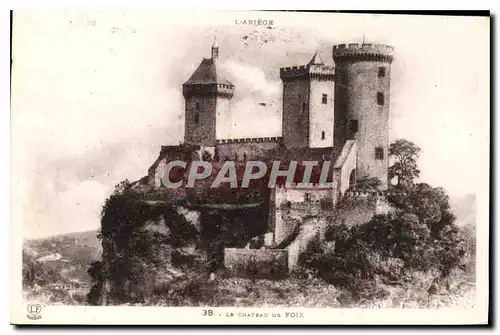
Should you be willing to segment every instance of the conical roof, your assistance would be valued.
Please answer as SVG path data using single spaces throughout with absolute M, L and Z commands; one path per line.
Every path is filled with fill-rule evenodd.
M 316 51 L 316 52 L 311 60 L 308 64 L 309 65 L 324 65 L 324 63 L 321 58 L 319 54 L 319 51 Z
M 222 84 L 235 86 L 224 77 L 217 69 L 217 64 L 216 60 L 209 58 L 204 58 L 198 67 L 191 76 L 185 84 L 197 85 L 204 84 Z

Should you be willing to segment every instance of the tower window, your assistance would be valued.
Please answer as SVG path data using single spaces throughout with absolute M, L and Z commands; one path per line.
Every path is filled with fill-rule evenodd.
M 302 111 L 303 113 L 306 109 L 306 104 L 304 101 L 302 104 Z
M 382 92 L 378 92 L 377 95 L 377 104 L 382 106 L 382 104 L 383 106 L 385 102 L 384 99 L 384 94 Z
M 321 139 L 324 140 L 325 138 L 325 131 L 322 131 L 321 134 Z
M 200 105 L 197 101 L 195 108 L 197 109 L 195 110 L 200 110 Z
M 247 159 L 247 155 L 246 151 L 243 155 L 243 160 L 246 161 Z
M 322 94 L 322 102 L 323 104 L 327 104 L 327 94 Z
M 194 115 L 194 121 L 197 125 L 199 122 L 199 115 L 200 114 L 196 113 Z
M 349 130 L 351 133 L 355 133 L 358 132 L 358 120 L 350 120 Z
M 238 155 L 236 152 L 234 155 L 234 161 L 238 161 Z
M 379 160 L 383 160 L 384 158 L 384 149 L 382 147 L 379 147 L 375 148 L 375 159 Z
M 384 67 L 379 67 L 378 70 L 378 77 L 381 78 L 385 77 L 386 75 L 386 68 Z

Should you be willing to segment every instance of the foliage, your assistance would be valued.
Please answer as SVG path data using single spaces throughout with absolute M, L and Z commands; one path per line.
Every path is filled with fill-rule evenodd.
M 104 281 L 103 275 L 104 273 L 102 267 L 102 262 L 96 261 L 91 264 L 88 270 L 88 274 L 90 275 L 93 284 L 91 288 L 86 297 L 86 301 L 91 305 L 99 305 L 100 301 L 100 295 Z
M 115 192 L 106 200 L 101 213 L 101 236 L 103 247 L 103 256 L 102 261 L 93 263 L 89 269 L 89 273 L 92 278 L 92 288 L 87 297 L 89 304 L 99 304 L 103 298 L 101 293 L 105 280 L 109 283 L 110 291 L 106 293 L 106 298 L 109 303 L 117 303 L 133 301 L 142 301 L 145 295 L 151 292 L 154 285 L 150 282 L 155 275 L 171 266 L 171 252 L 173 248 L 182 246 L 188 243 L 197 243 L 199 236 L 198 231 L 177 211 L 175 206 L 165 205 L 152 205 L 145 202 L 131 189 L 129 181 L 124 181 L 115 186 Z
M 355 185 L 351 187 L 348 191 L 350 191 L 361 194 L 373 195 L 377 195 L 378 192 L 380 192 L 382 183 L 381 182 L 379 178 L 375 177 L 364 176 L 362 177 L 356 181 Z
M 318 251 L 314 251 L 305 257 L 305 265 L 314 270 L 327 282 L 347 288 L 351 293 L 353 298 L 361 298 L 366 293 L 375 295 L 376 290 L 365 287 L 366 280 L 373 280 L 377 277 L 387 281 L 401 281 L 404 277 L 402 272 L 427 271 L 434 269 L 440 273 L 442 278 L 448 277 L 453 270 L 461 266 L 473 243 L 462 228 L 454 224 L 455 217 L 451 211 L 448 196 L 443 188 L 415 182 L 420 172 L 417 165 L 417 160 L 420 150 L 414 143 L 406 140 L 398 140 L 390 146 L 390 154 L 396 160 L 389 170 L 389 180 L 397 176 L 398 182 L 395 186 L 389 183 L 388 196 L 389 202 L 395 210 L 388 215 L 374 215 L 370 221 L 350 227 L 342 223 L 333 223 L 325 235 L 326 240 Z M 374 178 L 366 177 L 359 181 L 355 188 L 360 192 L 375 192 L 379 185 Z
M 53 283 L 61 282 L 63 279 L 60 272 L 56 266 L 50 266 L 50 264 L 40 262 L 36 260 L 34 254 L 27 250 L 23 249 L 22 254 L 23 266 L 22 268 L 23 286 L 26 289 L 31 288 L 35 286 L 44 286 Z
M 119 195 L 123 194 L 129 189 L 131 184 L 129 180 L 127 179 L 124 180 L 115 185 L 113 194 L 115 195 Z
M 420 170 L 418 169 L 417 162 L 420 152 L 420 148 L 416 146 L 413 142 L 403 139 L 398 139 L 390 145 L 389 152 L 389 156 L 395 160 L 394 164 L 388 168 L 389 181 L 390 181 L 397 177 L 397 186 L 409 186 L 413 184 L 414 180 L 420 176 Z

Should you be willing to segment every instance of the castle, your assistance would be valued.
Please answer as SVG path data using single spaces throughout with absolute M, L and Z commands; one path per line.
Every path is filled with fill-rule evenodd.
M 271 240 L 277 245 L 282 245 L 290 236 L 295 228 L 284 216 L 286 202 L 325 204 L 335 206 L 338 200 L 361 177 L 377 177 L 387 188 L 388 170 L 390 87 L 391 65 L 394 58 L 392 46 L 378 44 L 341 44 L 333 46 L 333 59 L 335 66 L 326 66 L 317 51 L 306 65 L 280 68 L 280 77 L 283 85 L 282 128 L 282 137 L 274 137 L 230 139 L 228 135 L 231 129 L 231 102 L 236 87 L 219 72 L 219 48 L 214 41 L 210 58 L 204 58 L 191 76 L 181 87 L 185 102 L 185 120 L 184 141 L 181 145 L 163 146 L 159 157 L 149 170 L 145 183 L 156 189 L 161 189 L 165 164 L 174 160 L 208 160 L 212 162 L 222 162 L 231 160 L 237 163 L 259 160 L 264 161 L 293 159 L 299 161 L 332 161 L 329 177 L 332 185 L 330 189 L 310 187 L 304 188 L 295 185 L 280 185 L 273 189 L 263 189 L 258 193 L 262 201 L 254 213 L 247 207 L 243 210 L 242 201 L 231 195 L 219 197 L 216 202 L 240 204 L 233 209 L 242 213 L 240 220 L 248 220 L 249 237 L 272 232 Z M 203 206 L 197 207 L 202 213 L 201 224 L 209 239 L 221 233 L 219 222 L 228 222 L 225 212 L 230 209 L 214 206 L 209 211 Z M 199 189 L 191 194 L 185 188 L 176 190 L 176 197 L 187 199 L 193 203 L 196 196 L 201 204 L 208 199 L 208 188 Z M 259 219 L 263 224 L 255 228 Z
M 333 47 L 334 67 L 325 65 L 317 51 L 307 65 L 280 68 L 280 76 L 283 86 L 282 137 L 228 139 L 231 126 L 231 103 L 235 87 L 229 80 L 221 75 L 218 69 L 219 48 L 214 41 L 210 58 L 204 58 L 192 75 L 183 85 L 182 90 L 185 101 L 185 118 L 184 143 L 178 146 L 163 146 L 161 155 L 166 161 L 180 158 L 179 153 L 196 148 L 198 152 L 205 153 L 216 161 L 232 160 L 238 162 L 287 155 L 304 160 L 316 158 L 327 159 L 334 161 L 332 175 L 335 193 L 341 195 L 362 176 L 376 177 L 387 187 L 388 165 L 390 87 L 391 64 L 393 60 L 393 48 L 387 45 L 375 44 L 340 44 Z M 161 164 L 158 160 L 150 169 L 148 183 L 161 188 Z

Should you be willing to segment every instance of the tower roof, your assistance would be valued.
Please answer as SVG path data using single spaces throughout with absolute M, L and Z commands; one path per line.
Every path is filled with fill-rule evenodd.
M 232 83 L 227 80 L 225 76 L 220 73 L 221 71 L 217 69 L 217 63 L 215 59 L 208 58 L 204 58 L 200 64 L 185 84 L 193 85 L 208 84 L 222 84 L 234 86 Z
M 319 51 L 316 51 L 313 57 L 309 63 L 307 64 L 310 65 L 324 65 L 324 63 L 321 58 L 319 54 Z

